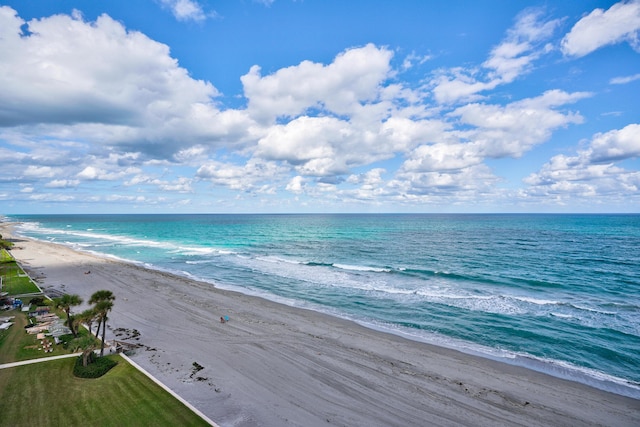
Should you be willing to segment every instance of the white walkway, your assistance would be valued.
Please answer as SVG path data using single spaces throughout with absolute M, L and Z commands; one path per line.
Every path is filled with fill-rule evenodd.
M 0 364 L 0 369 L 10 368 L 13 367 L 31 364 L 50 361 L 60 359 L 80 356 L 83 353 L 74 353 L 70 354 L 55 356 L 26 360 L 25 361 L 13 362 L 4 364 Z

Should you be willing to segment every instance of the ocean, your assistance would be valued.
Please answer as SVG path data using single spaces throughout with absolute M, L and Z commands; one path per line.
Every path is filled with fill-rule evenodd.
M 21 222 L 16 231 L 23 235 L 209 282 L 213 285 L 346 318 L 372 328 L 522 366 L 631 397 L 640 398 L 640 215 L 444 214 L 294 214 L 132 215 L 9 215 L 0 220 Z

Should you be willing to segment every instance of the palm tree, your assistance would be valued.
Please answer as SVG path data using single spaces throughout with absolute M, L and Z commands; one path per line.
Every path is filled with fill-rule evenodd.
M 102 335 L 101 350 L 100 355 L 102 358 L 104 351 L 105 338 L 106 330 L 106 321 L 108 320 L 107 313 L 111 310 L 113 306 L 113 302 L 109 300 L 104 300 L 96 303 L 95 307 L 98 317 L 98 322 L 102 322 Z
M 82 363 L 84 367 L 86 367 L 94 361 L 95 357 L 94 350 L 96 346 L 94 337 L 84 337 L 87 338 L 83 343 L 82 350 L 83 350 L 82 355 Z
M 111 291 L 107 290 L 100 290 L 93 293 L 89 301 L 90 304 L 96 304 L 101 301 L 105 300 L 110 301 L 114 301 L 115 297 Z M 97 337 L 100 331 L 101 322 L 99 320 L 97 328 L 95 335 Z
M 65 294 L 61 297 L 55 298 L 54 300 L 56 307 L 60 308 L 64 310 L 67 316 L 67 323 L 70 330 L 74 337 L 77 337 L 77 332 L 74 326 L 74 318 L 71 314 L 71 307 L 76 306 L 82 304 L 83 300 L 76 294 Z
M 94 304 L 100 301 L 106 300 L 113 301 L 115 300 L 115 297 L 111 291 L 107 290 L 101 290 L 94 292 L 91 296 L 89 302 L 90 304 Z
M 95 320 L 96 320 L 97 316 L 97 315 L 94 308 L 90 308 L 77 315 L 76 318 L 80 323 L 82 323 L 86 324 L 91 335 L 92 333 L 92 325 Z M 97 331 L 96 334 L 97 336 Z
M 100 290 L 91 295 L 89 302 L 94 304 L 94 309 L 98 322 L 98 329 L 96 332 L 96 337 L 100 328 L 100 324 L 102 323 L 102 336 L 101 351 L 100 355 L 103 356 L 106 330 L 107 313 L 111 311 L 115 297 L 111 291 L 107 290 Z
M 94 358 L 93 352 L 96 347 L 95 337 L 92 334 L 92 325 L 97 319 L 97 315 L 94 308 L 90 308 L 75 316 L 75 318 L 79 324 L 84 323 L 88 328 L 90 335 L 82 338 L 76 344 L 82 351 L 82 363 L 84 367 L 87 367 L 89 363 L 93 362 Z

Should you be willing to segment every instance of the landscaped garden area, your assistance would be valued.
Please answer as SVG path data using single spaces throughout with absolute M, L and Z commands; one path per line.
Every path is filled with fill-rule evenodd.
M 21 426 L 43 425 L 88 426 L 201 426 L 208 425 L 205 421 L 131 365 L 118 355 L 106 356 L 118 363 L 104 376 L 94 379 L 77 378 L 72 374 L 76 358 L 63 359 L 4 369 L 0 369 L 0 425 Z

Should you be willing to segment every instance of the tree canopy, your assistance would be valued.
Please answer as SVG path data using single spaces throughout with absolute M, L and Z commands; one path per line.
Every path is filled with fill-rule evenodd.
M 104 353 L 104 349 L 106 330 L 106 322 L 108 318 L 107 315 L 111 311 L 115 297 L 111 291 L 107 290 L 100 290 L 91 295 L 89 302 L 94 305 L 93 309 L 96 315 L 96 318 L 98 322 L 98 329 L 96 332 L 96 336 L 102 323 L 101 354 L 100 352 L 101 357 Z
M 73 335 L 77 338 L 77 330 L 75 326 L 75 321 L 74 316 L 71 315 L 71 307 L 80 305 L 83 301 L 78 294 L 65 294 L 64 295 L 53 300 L 56 306 L 66 312 L 67 318 L 67 324 Z

